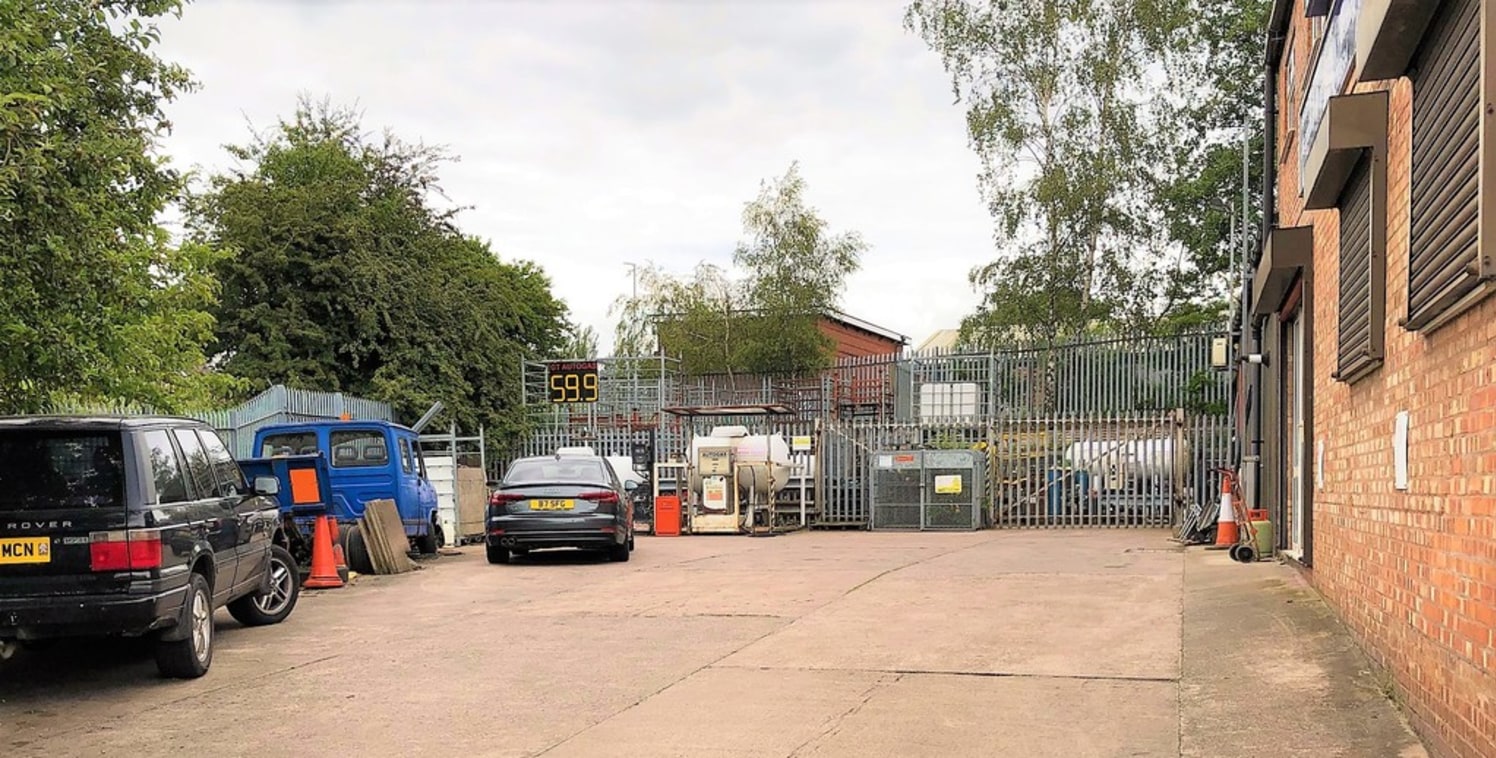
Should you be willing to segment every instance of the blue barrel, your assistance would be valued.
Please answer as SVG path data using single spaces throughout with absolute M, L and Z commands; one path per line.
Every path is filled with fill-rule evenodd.
M 1049 469 L 1047 477 L 1047 492 L 1048 512 L 1049 516 L 1058 516 L 1064 512 L 1065 494 L 1070 485 L 1067 479 L 1068 470 L 1063 469 Z

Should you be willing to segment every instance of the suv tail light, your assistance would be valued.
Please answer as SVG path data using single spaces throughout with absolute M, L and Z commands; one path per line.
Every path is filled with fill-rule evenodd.
M 619 498 L 616 492 L 610 491 L 595 491 L 593 492 L 586 492 L 579 495 L 579 499 L 583 499 L 591 501 L 601 505 L 606 504 L 617 505 L 619 502 Z
M 525 496 L 517 493 L 494 492 L 489 499 L 489 504 L 497 506 L 517 502 L 526 498 Z
M 159 530 L 150 529 L 95 532 L 90 534 L 90 548 L 91 570 L 97 572 L 142 570 L 162 567 L 163 547 Z

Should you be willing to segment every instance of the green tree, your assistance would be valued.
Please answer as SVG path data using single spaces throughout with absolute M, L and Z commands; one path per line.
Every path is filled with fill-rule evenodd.
M 578 324 L 569 324 L 565 336 L 565 341 L 553 357 L 564 359 L 578 359 L 598 357 L 599 348 L 597 332 L 591 327 Z
M 661 351 L 679 361 L 679 370 L 692 375 L 725 373 L 730 375 L 754 370 L 746 361 L 747 325 L 752 312 L 745 302 L 743 286 L 720 267 L 703 262 L 696 267 L 690 276 L 672 276 L 653 264 L 638 269 L 638 294 L 617 300 L 610 312 L 619 317 L 615 334 L 615 355 L 624 356 L 658 355 Z
M 836 307 L 847 277 L 858 269 L 866 245 L 856 233 L 833 233 L 817 211 L 805 204 L 805 183 L 794 163 L 782 177 L 763 183 L 757 197 L 745 205 L 742 217 L 745 237 L 732 256 L 742 275 L 738 277 L 718 266 L 703 262 L 687 277 L 674 277 L 652 265 L 638 271 L 639 294 L 618 299 L 610 312 L 618 318 L 614 352 L 620 355 L 650 355 L 661 351 L 680 361 L 680 369 L 689 374 L 790 374 L 810 372 L 831 364 L 833 343 L 819 331 L 819 317 Z
M 1169 239 L 1178 247 L 1178 257 L 1164 278 L 1164 300 L 1159 327 L 1162 332 L 1223 325 L 1239 269 L 1240 244 L 1256 245 L 1262 216 L 1255 194 L 1261 180 L 1263 141 L 1262 62 L 1270 0 L 1213 0 L 1198 4 L 1184 38 L 1191 42 L 1179 59 L 1182 80 L 1197 82 L 1197 96 L 1181 108 L 1176 134 L 1180 137 L 1155 194 Z M 1247 142 L 1248 198 L 1244 215 L 1242 207 L 1242 142 Z
M 1138 207 L 1147 165 L 1159 157 L 1151 142 L 1163 103 L 1144 86 L 1152 64 L 1169 43 L 1184 6 L 1159 0 L 1058 0 L 1046 3 L 968 2 L 964 0 L 916 0 L 908 7 L 905 24 L 941 56 L 958 98 L 967 104 L 968 137 L 984 164 L 980 184 L 996 224 L 997 260 L 972 270 L 971 281 L 985 296 L 980 309 L 962 325 L 969 340 L 992 343 L 1014 332 L 1051 342 L 1077 335 L 1121 317 L 1136 286 L 1134 275 L 1141 218 Z
M 733 262 L 747 274 L 743 295 L 754 316 L 742 325 L 752 333 L 743 357 L 749 367 L 757 373 L 802 373 L 828 367 L 834 358 L 832 341 L 819 330 L 819 318 L 837 307 L 848 276 L 857 270 L 867 245 L 856 232 L 833 233 L 815 209 L 806 204 L 804 179 L 799 174 L 798 163 L 792 163 L 783 177 L 764 183 L 757 198 L 746 205 L 742 217 L 746 240 L 738 245 Z
M 1161 0 L 1058 0 L 1046 3 L 954 0 L 914 0 L 906 11 L 905 24 L 942 57 L 958 99 L 966 104 L 968 137 L 983 163 L 980 186 L 996 223 L 997 259 L 971 271 L 971 282 L 985 296 L 979 309 L 963 323 L 964 340 L 980 346 L 1020 338 L 1051 342 L 1097 333 L 1178 328 L 1218 318 L 1228 283 L 1230 199 L 1239 196 L 1241 125 L 1260 122 L 1257 69 L 1266 2 L 1221 0 L 1189 5 Z
M 206 367 L 204 345 L 212 336 L 213 320 L 207 309 L 216 293 L 213 249 L 195 244 L 175 245 L 155 218 L 181 195 L 182 179 L 154 155 L 156 140 L 170 128 L 161 107 L 192 85 L 187 71 L 150 53 L 158 38 L 155 20 L 180 11 L 179 1 L 120 0 L 112 2 L 0 2 L 0 291 L 0 412 L 35 412 L 57 403 L 145 405 L 168 411 L 205 406 L 234 389 L 233 380 Z
M 524 356 L 552 355 L 565 341 L 567 309 L 553 295 L 547 276 L 531 263 L 501 261 L 485 242 L 463 234 L 454 226 L 457 209 L 437 209 L 432 200 L 440 195 L 437 170 L 448 156 L 440 149 L 406 143 L 389 134 L 374 139 L 363 133 L 356 112 L 302 102 L 293 116 L 247 145 L 229 148 L 241 167 L 212 179 L 211 188 L 193 201 L 191 219 L 198 238 L 234 253 L 217 267 L 224 286 L 217 328 L 218 346 L 229 369 L 261 386 L 275 383 L 362 395 L 392 403 L 402 418 L 414 418 L 439 399 L 449 408 L 449 419 L 470 430 L 482 424 L 497 436 L 519 432 L 525 421 L 519 390 Z

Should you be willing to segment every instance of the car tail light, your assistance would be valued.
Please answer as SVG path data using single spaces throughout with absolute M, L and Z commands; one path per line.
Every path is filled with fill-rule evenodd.
M 161 567 L 163 559 L 163 548 L 159 529 L 100 532 L 90 533 L 90 549 L 91 569 L 96 572 L 141 570 Z
M 489 505 L 503 505 L 516 502 L 525 499 L 524 495 L 516 493 L 495 492 L 490 496 Z
M 611 504 L 615 505 L 619 503 L 619 498 L 616 492 L 610 491 L 596 491 L 594 492 L 588 492 L 578 495 L 579 499 L 583 499 L 594 502 L 598 504 Z

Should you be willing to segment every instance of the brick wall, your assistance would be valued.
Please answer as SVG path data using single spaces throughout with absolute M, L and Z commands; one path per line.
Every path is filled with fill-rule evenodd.
M 1408 281 L 1411 84 L 1403 80 L 1355 86 L 1356 92 L 1391 89 L 1389 158 L 1386 359 L 1380 370 L 1350 386 L 1334 381 L 1338 287 L 1338 210 L 1304 212 L 1299 194 L 1297 135 L 1280 130 L 1279 226 L 1315 226 L 1314 441 L 1324 445 L 1323 486 L 1315 488 L 1311 581 L 1338 611 L 1371 656 L 1395 678 L 1398 696 L 1434 755 L 1471 758 L 1496 756 L 1496 296 L 1430 334 L 1407 333 L 1396 322 L 1406 313 Z M 1408 491 L 1393 488 L 1393 421 L 1399 410 L 1411 413 Z M 1293 15 L 1300 76 L 1308 71 L 1309 31 L 1300 2 Z
M 903 347 L 902 343 L 886 338 L 829 318 L 822 318 L 818 324 L 820 331 L 835 342 L 835 358 L 848 358 L 893 355 L 899 354 Z

